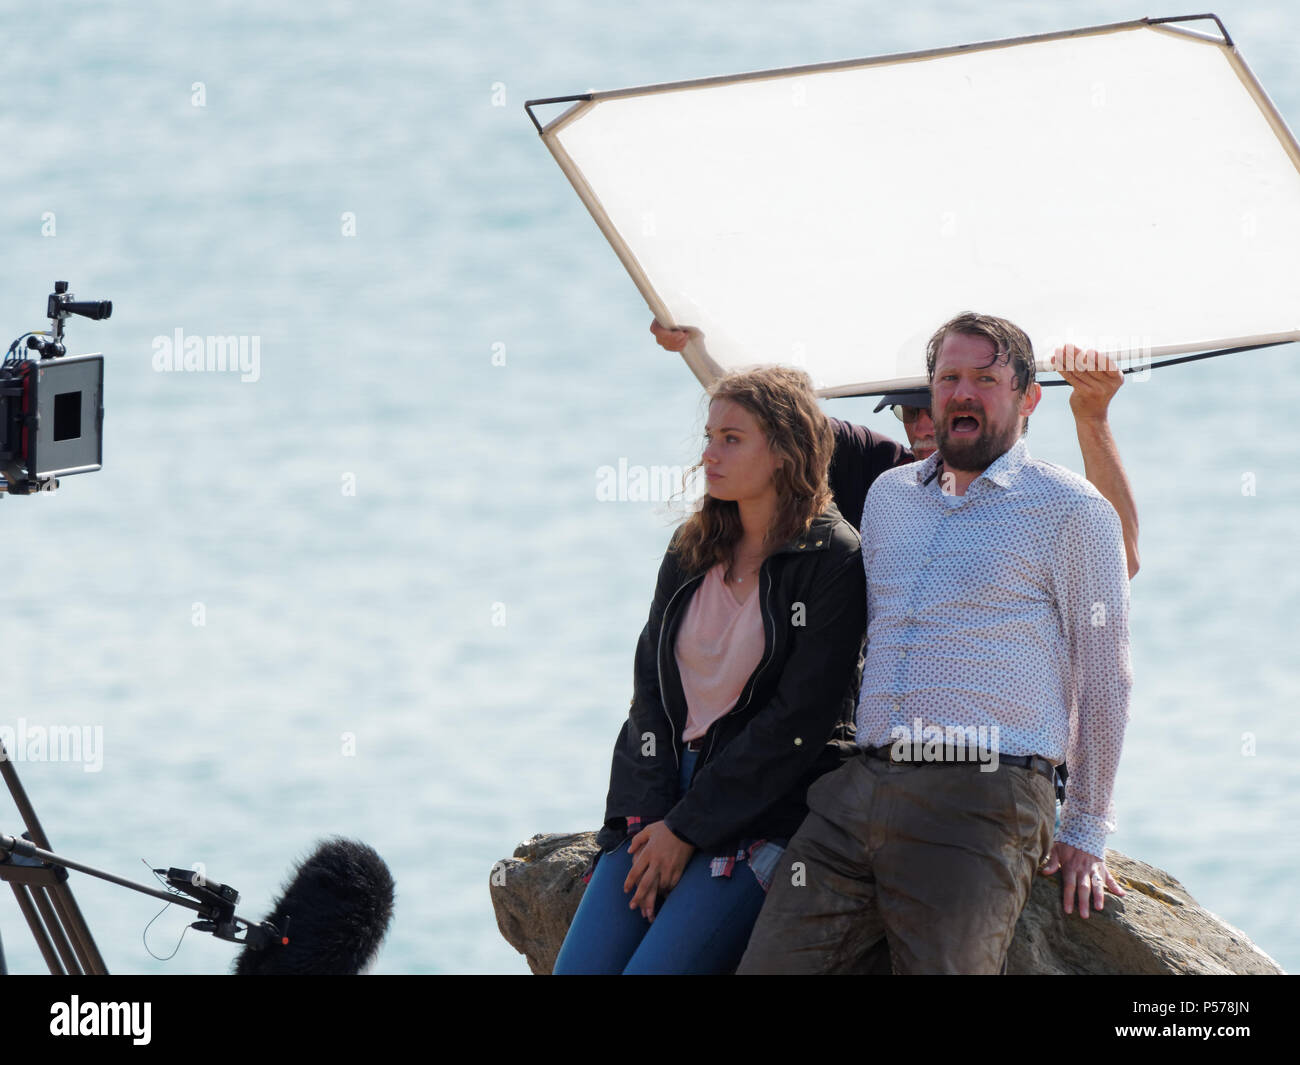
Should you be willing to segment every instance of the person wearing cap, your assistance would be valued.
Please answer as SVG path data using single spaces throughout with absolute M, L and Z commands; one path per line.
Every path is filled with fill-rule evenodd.
M 916 461 L 925 461 L 936 449 L 935 431 L 930 411 L 930 394 L 926 388 L 891 392 L 884 395 L 872 411 L 878 413 L 887 407 L 903 424 L 910 448 Z
M 1123 383 L 1123 376 L 1113 360 L 1092 350 L 1085 352 L 1067 344 L 1053 355 L 1052 366 L 1071 385 L 1070 404 L 1084 465 L 1084 475 L 1115 509 L 1122 527 L 1128 575 L 1131 580 L 1139 570 L 1137 508 L 1108 419 L 1109 404 Z M 889 405 L 903 424 L 909 447 L 866 427 L 830 417 L 836 443 L 829 475 L 831 493 L 844 519 L 860 530 L 865 499 L 873 482 L 888 469 L 928 459 L 936 449 L 935 427 L 930 413 L 929 389 L 890 392 L 875 406 L 877 412 Z M 649 329 L 663 349 L 680 353 L 696 331 L 691 327 L 668 329 L 654 319 Z

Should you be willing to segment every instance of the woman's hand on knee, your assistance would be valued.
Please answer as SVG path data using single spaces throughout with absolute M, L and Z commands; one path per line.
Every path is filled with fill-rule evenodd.
M 633 859 L 633 864 L 624 885 L 624 892 L 634 892 L 629 908 L 639 909 L 648 920 L 653 920 L 657 894 L 667 894 L 678 883 L 695 850 L 694 846 L 678 837 L 660 820 L 645 827 L 633 837 L 629 846 L 629 854 Z

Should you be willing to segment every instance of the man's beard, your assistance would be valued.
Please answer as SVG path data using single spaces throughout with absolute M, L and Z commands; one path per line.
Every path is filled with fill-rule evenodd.
M 1020 417 L 1018 412 L 1010 423 L 999 431 L 988 423 L 986 410 L 972 411 L 966 410 L 979 415 L 980 431 L 975 436 L 954 437 L 949 427 L 953 415 L 962 414 L 963 410 L 948 410 L 935 426 L 938 450 L 946 467 L 964 472 L 981 472 L 1012 447 L 1019 437 Z

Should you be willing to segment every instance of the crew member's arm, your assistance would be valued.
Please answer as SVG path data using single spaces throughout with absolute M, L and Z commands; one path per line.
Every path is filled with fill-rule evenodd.
M 1065 913 L 1072 913 L 1076 897 L 1080 915 L 1087 918 L 1090 908 L 1102 909 L 1108 873 L 1104 861 L 1106 835 L 1115 828 L 1112 792 L 1127 720 L 1131 677 L 1128 630 L 1129 594 L 1120 524 L 1112 506 L 1090 494 L 1079 502 L 1065 518 L 1058 536 L 1052 569 L 1053 588 L 1070 659 L 1070 683 L 1066 696 L 1078 717 L 1072 721 L 1066 759 L 1069 769 L 1061 827 L 1044 872 L 1062 871 Z
M 837 507 L 846 521 L 856 529 L 860 529 L 867 493 L 879 475 L 895 466 L 909 464 L 914 460 L 913 454 L 899 443 L 865 427 L 834 418 L 829 418 L 835 442 L 828 474 L 828 484 Z
M 1052 365 L 1071 386 L 1070 401 L 1087 478 L 1113 506 L 1121 521 L 1129 579 L 1139 570 L 1137 509 L 1107 417 L 1109 403 L 1123 383 L 1123 375 L 1111 358 L 1090 350 L 1082 355 L 1074 345 L 1067 345 L 1053 354 Z M 1073 368 L 1080 364 L 1094 369 Z
M 659 323 L 657 319 L 652 319 L 650 330 L 662 348 L 674 352 L 681 352 L 685 347 L 693 331 L 689 327 L 672 329 L 665 327 Z

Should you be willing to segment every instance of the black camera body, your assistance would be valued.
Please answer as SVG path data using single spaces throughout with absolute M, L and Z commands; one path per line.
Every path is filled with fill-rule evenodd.
M 59 281 L 47 301 L 47 314 L 53 326 L 48 332 L 24 334 L 14 341 L 0 369 L 0 475 L 4 482 L 0 489 L 15 495 L 57 488 L 59 476 L 98 471 L 102 466 L 103 414 L 103 356 L 94 354 L 66 357 L 63 341 L 63 322 L 71 313 L 98 320 L 111 316 L 111 301 L 77 302 L 67 290 L 68 282 Z M 35 352 L 39 358 L 21 357 L 19 344 L 26 339 L 26 351 Z

